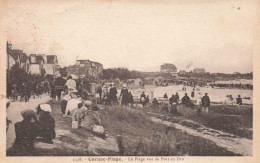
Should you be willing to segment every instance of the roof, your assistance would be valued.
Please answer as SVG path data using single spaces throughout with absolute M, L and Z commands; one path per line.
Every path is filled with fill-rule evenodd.
M 25 53 L 21 53 L 20 56 L 21 61 L 22 63 L 26 63 L 26 62 L 28 58 L 28 57 Z
M 40 55 L 32 54 L 30 56 L 30 62 L 31 64 L 32 62 L 31 60 L 33 55 L 35 58 L 35 62 L 33 62 L 33 64 L 40 64 L 43 60 L 44 62 L 44 58 Z
M 16 48 L 16 50 L 12 50 L 8 48 L 7 49 L 7 53 L 16 60 L 18 60 L 18 59 L 21 53 L 22 55 L 23 52 L 21 50 L 17 50 Z
M 36 59 L 36 63 L 42 63 L 40 62 L 45 60 L 44 59 L 42 56 L 38 56 L 37 54 Z

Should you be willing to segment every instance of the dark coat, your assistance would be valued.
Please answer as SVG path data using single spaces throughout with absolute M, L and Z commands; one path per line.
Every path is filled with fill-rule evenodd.
M 208 96 L 203 96 L 201 100 L 202 104 L 202 106 L 207 107 L 211 106 L 210 105 L 210 100 Z
M 185 106 L 190 106 L 190 104 L 191 102 L 189 97 L 188 96 L 184 96 L 182 99 L 182 104 L 187 105 Z
M 146 96 L 143 92 L 140 96 L 140 100 L 141 104 L 143 102 L 145 102 Z
M 175 96 L 175 101 L 176 103 L 179 99 L 179 95 L 177 93 Z
M 172 95 L 169 100 L 169 102 L 172 106 L 173 102 L 177 101 L 175 99 L 175 97 L 176 96 Z
M 128 102 L 128 96 L 129 92 L 128 94 L 128 89 L 122 89 L 120 95 L 121 96 L 122 96 L 121 104 L 124 105 L 122 104 L 127 104 Z
M 110 88 L 109 94 L 109 98 L 113 100 L 117 98 L 116 93 L 117 95 L 117 91 L 116 87 L 111 87 L 113 88 Z
M 153 103 L 153 106 L 158 107 L 159 105 L 158 101 L 156 100 L 158 99 L 154 99 L 152 103 Z
M 236 99 L 237 102 L 236 103 L 240 105 L 242 105 L 242 97 L 241 99 L 240 97 Z
M 21 121 L 23 122 L 18 122 L 14 124 L 15 130 L 16 138 L 14 143 L 12 147 L 8 152 L 9 155 L 22 156 L 31 156 L 36 154 L 34 146 L 34 141 L 37 136 L 39 136 L 41 129 L 41 127 L 36 123 L 34 123 L 26 121 Z
M 50 140 L 55 138 L 56 136 L 55 129 L 54 131 L 55 126 L 55 122 L 51 115 L 49 113 L 45 112 L 41 112 L 39 116 L 39 122 L 38 122 L 41 127 L 42 130 L 41 131 L 40 136 L 47 140 Z
M 129 103 L 133 103 L 134 101 L 133 96 L 134 95 L 130 94 L 129 93 L 128 98 Z

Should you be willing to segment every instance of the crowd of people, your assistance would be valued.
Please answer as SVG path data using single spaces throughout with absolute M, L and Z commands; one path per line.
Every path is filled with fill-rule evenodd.
M 27 156 L 36 155 L 36 151 L 34 147 L 34 143 L 36 140 L 39 141 L 46 143 L 53 143 L 51 139 L 54 139 L 56 135 L 54 128 L 55 128 L 55 122 L 53 118 L 50 113 L 52 112 L 51 106 L 48 104 L 39 104 L 36 111 L 34 111 L 29 109 L 23 110 L 21 113 L 22 118 L 23 116 L 23 120 L 14 124 L 16 138 L 14 143 L 13 145 L 7 152 L 8 155 L 21 156 Z
M 49 94 L 51 98 L 55 101 L 59 101 L 61 105 L 61 113 L 64 118 L 70 117 L 72 122 L 72 128 L 76 121 L 78 127 L 82 127 L 94 133 L 96 132 L 100 136 L 105 136 L 106 134 L 104 130 L 100 133 L 101 121 L 98 113 L 99 107 L 91 99 L 91 97 L 88 92 L 88 86 L 83 80 L 75 81 L 70 75 L 66 79 L 60 76 L 56 76 L 58 77 L 52 82 Z M 34 147 L 34 142 L 38 141 L 51 144 L 54 142 L 52 140 L 56 137 L 55 128 L 55 121 L 51 114 L 52 109 L 50 104 L 39 104 L 35 111 L 28 109 L 22 111 L 21 114 L 23 120 L 14 124 L 16 138 L 14 143 L 11 148 L 7 150 L 8 155 L 22 156 L 26 156 L 37 155 L 37 152 Z M 6 117 L 6 131 L 8 131 L 9 126 L 12 122 Z M 10 105 L 10 101 L 8 101 L 6 106 L 8 110 Z
M 12 81 L 8 81 L 7 84 L 7 97 L 13 101 L 23 101 L 27 102 L 31 99 L 29 98 L 40 98 L 43 93 L 48 94 L 50 93 L 51 87 L 50 80 L 38 78 L 39 77 L 26 77 L 20 82 Z M 17 98 L 20 97 L 19 99 Z
M 106 134 L 101 123 L 101 119 L 98 112 L 100 108 L 97 104 L 112 105 L 131 106 L 134 102 L 134 97 L 128 89 L 126 84 L 124 83 L 119 95 L 114 83 L 109 84 L 107 83 L 99 83 L 95 90 L 95 97 L 89 93 L 90 88 L 89 83 L 82 79 L 75 81 L 70 75 L 66 79 L 58 75 L 57 78 L 50 83 L 45 81 L 41 82 L 36 80 L 36 86 L 31 87 L 28 82 L 21 83 L 22 92 L 25 91 L 24 95 L 25 101 L 29 101 L 31 94 L 40 96 L 43 93 L 49 94 L 52 99 L 60 102 L 60 112 L 64 118 L 71 118 L 72 128 L 76 129 L 82 127 L 94 133 L 105 137 Z M 34 141 L 41 141 L 45 143 L 53 143 L 53 139 L 56 137 L 55 128 L 55 120 L 51 115 L 52 109 L 50 104 L 39 104 L 35 111 L 31 110 L 25 110 L 21 112 L 23 120 L 14 124 L 16 137 L 14 144 L 8 151 L 8 155 L 19 155 L 23 156 L 30 155 L 36 155 L 34 147 Z M 163 96 L 163 107 L 167 106 L 182 105 L 187 107 L 194 108 L 194 104 L 192 100 L 194 96 L 194 91 L 191 91 L 191 99 L 187 93 L 180 99 L 178 92 L 174 93 L 169 99 L 166 93 Z M 160 104 L 157 99 L 152 96 L 152 100 L 150 103 L 150 97 L 143 91 L 140 97 L 140 104 L 144 107 L 149 107 L 151 102 L 152 108 L 159 108 Z M 199 113 L 203 112 L 208 113 L 210 105 L 210 99 L 207 93 L 200 99 L 201 108 L 200 106 L 197 111 Z M 240 94 L 236 100 L 237 105 L 242 105 L 242 100 Z M 12 123 L 10 120 L 6 119 L 7 124 L 6 131 L 7 131 L 10 123 Z M 17 86 L 13 85 L 12 93 L 17 90 Z M 232 96 L 229 94 L 228 98 L 233 100 Z M 10 105 L 10 102 L 7 103 L 7 109 Z M 42 91 L 37 92 L 38 88 Z M 29 87 L 34 88 L 36 89 L 29 89 Z

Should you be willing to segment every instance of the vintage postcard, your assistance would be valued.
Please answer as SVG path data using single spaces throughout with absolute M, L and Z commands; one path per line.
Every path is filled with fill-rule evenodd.
M 83 0 L 76 1 L 68 0 L 16 0 L 12 1 L 0 0 L 1 70 L 0 82 L 1 88 L 1 121 L 0 162 L 147 162 L 257 162 L 258 152 L 259 108 L 259 89 L 260 27 L 260 1 L 232 0 Z

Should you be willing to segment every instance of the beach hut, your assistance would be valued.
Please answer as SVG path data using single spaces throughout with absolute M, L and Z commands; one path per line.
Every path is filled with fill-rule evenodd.
M 145 84 L 148 85 L 153 85 L 153 82 L 155 78 L 153 77 L 149 77 L 145 78 Z
M 160 76 L 156 77 L 153 81 L 153 85 L 157 86 L 161 84 L 164 80 L 164 78 Z
M 118 88 L 120 83 L 120 79 L 118 78 L 114 79 L 113 81 L 115 85 L 115 87 L 117 87 Z
M 134 80 L 135 86 L 142 86 L 144 83 L 142 79 L 140 78 L 138 78 Z

